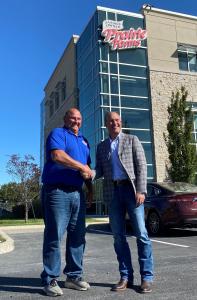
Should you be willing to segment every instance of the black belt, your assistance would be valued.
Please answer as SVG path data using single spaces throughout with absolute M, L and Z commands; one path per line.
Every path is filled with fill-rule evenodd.
M 121 180 L 113 180 L 113 183 L 115 187 L 120 186 L 126 186 L 131 185 L 131 181 L 128 179 L 123 179 Z

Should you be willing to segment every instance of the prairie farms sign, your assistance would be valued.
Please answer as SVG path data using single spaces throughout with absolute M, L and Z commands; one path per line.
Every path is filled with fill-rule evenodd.
M 137 48 L 141 46 L 141 41 L 146 39 L 147 37 L 147 31 L 139 27 L 137 29 L 131 28 L 128 30 L 119 30 L 124 28 L 123 25 L 123 21 L 119 21 L 107 20 L 103 22 L 103 28 L 101 34 L 104 38 L 104 42 L 108 43 L 111 47 L 112 50 L 126 49 L 131 48 Z

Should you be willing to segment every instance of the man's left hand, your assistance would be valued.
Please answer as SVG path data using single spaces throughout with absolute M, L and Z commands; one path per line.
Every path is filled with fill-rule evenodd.
M 145 199 L 145 195 L 141 193 L 137 192 L 136 195 L 136 205 L 139 206 L 144 203 Z

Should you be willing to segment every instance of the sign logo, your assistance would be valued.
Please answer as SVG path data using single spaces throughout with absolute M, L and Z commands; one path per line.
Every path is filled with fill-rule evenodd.
M 141 46 L 141 41 L 146 39 L 147 37 L 147 30 L 145 30 L 139 27 L 138 29 L 131 28 L 128 30 L 120 30 L 124 28 L 123 25 L 123 21 L 105 20 L 103 23 L 103 28 L 101 34 L 104 38 L 104 42 L 108 43 L 111 47 L 112 50 L 118 50 L 132 48 L 137 48 Z

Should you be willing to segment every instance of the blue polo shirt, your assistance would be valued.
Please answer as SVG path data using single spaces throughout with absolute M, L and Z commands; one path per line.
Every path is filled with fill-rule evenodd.
M 79 132 L 77 137 L 71 130 L 64 128 L 56 128 L 51 131 L 48 137 L 46 143 L 46 161 L 43 172 L 42 177 L 42 182 L 45 184 L 55 184 L 70 185 L 74 186 L 81 187 L 83 183 L 83 179 L 79 171 L 64 166 L 55 162 L 51 158 L 51 150 L 62 150 L 66 152 L 70 157 L 76 160 L 85 165 L 87 164 L 89 165 L 91 161 L 90 158 L 90 151 L 89 146 L 87 140 L 83 137 L 81 133 Z

